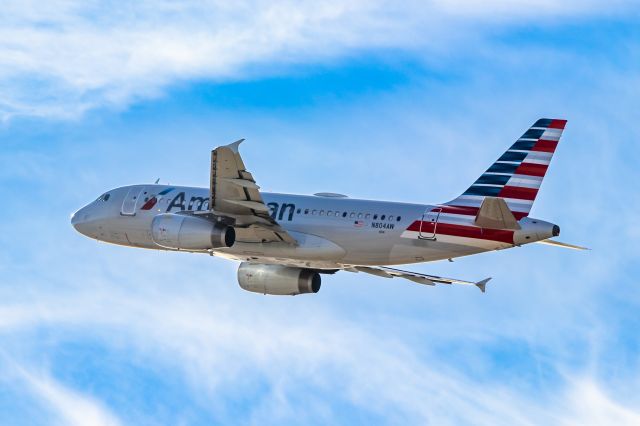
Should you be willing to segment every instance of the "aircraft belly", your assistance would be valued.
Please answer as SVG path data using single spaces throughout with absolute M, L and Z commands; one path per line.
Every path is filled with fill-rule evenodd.
M 397 244 L 393 246 L 390 255 L 391 264 L 403 264 L 429 262 L 464 256 L 481 252 L 485 250 L 474 247 L 464 246 L 456 244 L 434 242 L 430 242 L 433 244 L 421 244 L 422 242 L 415 241 L 415 244 Z
M 293 231 L 289 231 L 291 235 L 298 242 L 297 246 L 285 243 L 256 243 L 236 242 L 232 247 L 216 250 L 217 252 L 242 256 L 265 257 L 287 259 L 305 260 L 340 261 L 344 256 L 346 252 L 343 248 L 331 241 L 314 235 L 306 234 Z
M 459 257 L 512 247 L 511 244 L 495 241 L 481 239 L 462 237 L 443 235 L 438 234 L 436 240 L 418 239 L 406 238 L 403 233 L 402 242 L 394 245 L 390 254 L 391 261 L 397 264 L 404 263 L 410 263 L 427 262 Z

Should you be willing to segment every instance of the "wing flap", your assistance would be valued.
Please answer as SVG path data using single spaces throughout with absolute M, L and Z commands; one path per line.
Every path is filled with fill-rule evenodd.
M 219 178 L 222 180 L 239 186 L 244 188 L 253 189 L 259 189 L 259 186 L 254 182 L 250 180 L 237 178 Z
M 268 207 L 264 204 L 256 201 L 246 200 L 231 200 L 227 199 L 223 202 L 229 203 L 235 206 L 245 207 L 251 210 L 255 210 L 257 212 L 268 213 L 269 211 Z

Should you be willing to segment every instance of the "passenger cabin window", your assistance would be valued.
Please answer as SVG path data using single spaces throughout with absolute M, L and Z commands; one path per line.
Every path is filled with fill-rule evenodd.
M 374 214 L 373 219 L 376 220 L 377 220 L 378 216 L 377 214 Z
M 320 215 L 323 216 L 325 212 L 324 210 L 320 210 Z
M 359 212 L 358 217 L 360 220 L 363 216 L 363 214 L 361 213 L 360 214 Z
M 385 217 L 387 216 L 383 215 L 382 215 L 380 219 L 383 220 L 385 220 Z
M 389 217 L 389 221 L 393 221 L 394 217 L 395 216 L 391 215 Z
M 305 216 L 306 215 L 309 213 L 309 209 L 305 209 L 304 212 Z
M 342 217 L 345 218 L 346 218 L 348 213 L 347 212 L 343 212 Z
M 401 221 L 401 216 L 398 216 L 397 219 L 398 222 Z
M 370 214 L 366 214 L 365 217 L 365 219 L 369 219 L 371 215 Z
M 355 213 L 353 212 L 350 213 L 350 218 L 354 218 L 355 217 Z
M 315 210 L 312 210 L 312 215 L 316 215 L 317 214 L 317 210 L 313 209 Z

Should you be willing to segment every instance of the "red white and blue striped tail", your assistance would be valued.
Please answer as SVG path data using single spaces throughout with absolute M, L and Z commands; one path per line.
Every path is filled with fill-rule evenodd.
M 476 214 L 485 196 L 503 198 L 514 215 L 518 220 L 528 215 L 532 206 L 547 170 L 549 164 L 566 124 L 566 120 L 554 119 L 539 119 L 479 178 L 459 197 L 445 204 L 462 214 Z

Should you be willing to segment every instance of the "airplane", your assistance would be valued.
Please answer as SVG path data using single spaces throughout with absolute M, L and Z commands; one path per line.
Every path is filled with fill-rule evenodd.
M 339 271 L 359 272 L 387 278 L 403 278 L 423 285 L 456 284 L 477 286 L 484 294 L 488 278 L 475 282 L 406 271 L 391 266 L 436 261 L 526 245 L 535 242 L 575 249 L 585 248 L 553 240 L 561 232 L 558 225 L 528 216 L 566 124 L 566 119 L 539 119 L 463 193 L 453 200 L 439 204 L 421 204 L 355 199 L 336 193 L 317 193 L 312 196 L 262 192 L 240 156 L 239 146 L 243 139 L 212 150 L 209 188 L 151 184 L 142 184 L 120 187 L 106 192 L 72 215 L 71 223 L 78 232 L 99 241 L 140 248 L 200 253 L 240 261 L 237 277 L 241 289 L 257 293 L 275 295 L 294 295 L 319 292 L 322 274 L 333 274 Z

